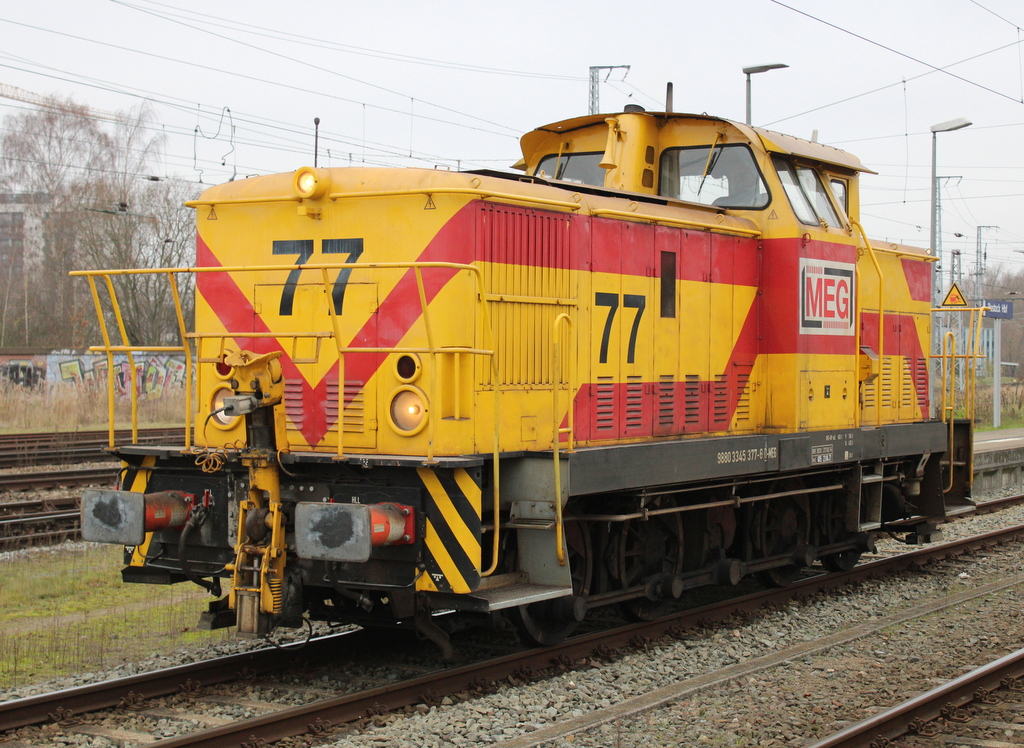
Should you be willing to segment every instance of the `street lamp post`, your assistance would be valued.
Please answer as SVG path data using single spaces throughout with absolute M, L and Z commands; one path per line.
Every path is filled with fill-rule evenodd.
M 939 270 L 942 261 L 939 232 L 940 220 L 940 193 L 937 172 L 937 133 L 958 130 L 969 126 L 973 123 L 965 118 L 959 118 L 931 126 L 932 138 L 931 182 L 932 191 L 931 208 L 930 244 L 937 261 L 932 266 L 932 299 L 933 307 L 937 307 L 942 303 L 941 290 L 941 274 Z M 940 367 L 938 359 L 934 359 L 931 394 L 933 409 L 938 407 L 940 388 L 942 384 L 938 374 Z M 938 324 L 932 323 L 932 350 L 935 355 L 939 353 L 943 334 Z
M 932 267 L 940 266 L 942 261 L 939 242 L 940 210 L 940 196 L 939 183 L 937 175 L 937 133 L 958 130 L 969 126 L 973 123 L 964 117 L 934 125 L 930 128 L 932 133 L 932 149 L 931 172 L 932 197 L 931 206 L 932 211 L 930 245 L 938 260 Z M 937 300 L 937 295 L 939 291 L 937 280 L 939 280 L 937 273 L 933 273 L 933 298 Z
M 777 63 L 743 68 L 742 71 L 746 76 L 746 125 L 752 125 L 751 112 L 751 75 L 765 72 L 776 69 L 787 68 L 786 64 Z

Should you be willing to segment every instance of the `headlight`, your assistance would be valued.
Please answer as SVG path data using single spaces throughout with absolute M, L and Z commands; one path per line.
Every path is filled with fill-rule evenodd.
M 302 167 L 296 171 L 293 181 L 293 187 L 297 195 L 304 199 L 316 199 L 322 197 L 327 191 L 330 185 L 330 175 L 328 171 L 307 167 Z
M 210 420 L 216 427 L 227 430 L 233 428 L 239 420 L 238 416 L 228 416 L 222 412 L 215 412 L 224 406 L 225 399 L 234 395 L 234 391 L 229 387 L 225 386 L 221 386 L 214 390 L 211 396 L 210 403 L 210 411 L 212 414 Z
M 416 434 L 424 427 L 427 417 L 426 397 L 418 388 L 410 387 L 404 387 L 396 391 L 392 398 L 389 410 L 389 420 L 393 428 L 401 434 L 409 436 Z

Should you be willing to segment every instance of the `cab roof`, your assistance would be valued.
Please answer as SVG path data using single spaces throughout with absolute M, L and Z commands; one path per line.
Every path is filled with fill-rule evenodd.
M 521 139 L 521 148 L 526 160 L 533 155 L 543 140 L 552 134 L 562 134 L 604 123 L 607 118 L 621 116 L 622 114 L 647 116 L 664 120 L 688 120 L 706 122 L 720 122 L 728 124 L 743 132 L 752 142 L 760 141 L 766 151 L 785 154 L 837 166 L 849 170 L 867 173 L 877 173 L 864 166 L 856 156 L 840 149 L 827 145 L 717 117 L 701 114 L 650 112 L 627 112 L 615 114 L 600 114 L 577 117 L 543 126 L 525 134 Z

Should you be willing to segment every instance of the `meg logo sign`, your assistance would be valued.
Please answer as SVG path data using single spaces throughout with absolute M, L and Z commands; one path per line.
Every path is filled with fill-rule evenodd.
M 800 333 L 826 335 L 854 335 L 855 301 L 855 265 L 850 263 L 800 258 Z

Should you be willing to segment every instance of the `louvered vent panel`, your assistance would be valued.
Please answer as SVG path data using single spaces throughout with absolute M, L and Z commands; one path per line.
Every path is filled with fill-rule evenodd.
M 746 421 L 750 421 L 750 394 L 748 389 L 750 373 L 750 367 L 746 367 L 737 374 L 737 386 L 739 393 L 735 416 L 736 422 Z
M 616 419 L 615 406 L 615 386 L 611 377 L 598 377 L 595 405 L 595 428 L 597 433 L 603 435 L 612 435 L 616 432 L 615 423 Z
M 671 430 L 675 422 L 676 391 L 674 375 L 662 375 L 659 379 L 658 389 L 657 412 L 657 419 L 659 427 L 663 430 Z
M 685 424 L 696 426 L 700 425 L 700 387 L 701 383 L 698 375 L 693 375 L 689 374 L 685 376 L 684 394 L 685 400 Z
M 723 428 L 727 426 L 729 422 L 729 395 L 728 380 L 725 375 L 717 375 L 713 384 L 713 414 L 714 426 L 717 428 Z
M 890 408 L 894 406 L 892 377 L 893 369 L 891 357 L 883 357 L 880 376 L 881 380 L 881 400 L 882 406 Z
M 347 405 L 344 410 L 344 432 L 349 433 L 363 433 L 365 429 L 365 403 L 363 391 L 363 381 L 345 380 L 345 394 Z M 329 379 L 327 384 L 326 401 L 326 407 L 329 413 L 333 414 L 337 412 L 338 402 L 338 388 L 337 379 Z M 336 432 L 338 424 L 334 423 L 330 430 Z
M 283 402 L 285 407 L 285 412 L 289 419 L 296 429 L 302 429 L 305 421 L 305 411 L 302 400 L 302 383 L 286 377 Z
M 485 205 L 480 207 L 479 234 L 480 258 L 487 263 L 485 283 L 488 295 L 507 297 L 489 305 L 499 369 L 499 384 L 505 386 L 551 385 L 554 379 L 552 330 L 554 321 L 561 312 L 573 314 L 574 306 L 552 303 L 559 299 L 575 299 L 571 281 L 568 221 L 565 217 L 533 210 L 506 206 Z M 489 361 L 480 367 L 482 382 L 493 384 Z M 568 351 L 570 336 L 563 330 L 561 343 L 563 351 Z
M 866 409 L 875 407 L 876 401 L 877 377 L 873 381 L 864 384 L 862 388 L 863 398 L 863 408 Z
M 914 360 L 915 375 L 914 380 L 917 385 L 914 389 L 917 389 L 917 402 L 922 411 L 926 413 L 928 404 L 927 379 L 927 359 L 922 356 Z
M 643 424 L 644 384 L 640 376 L 628 376 L 626 387 L 625 418 L 625 429 L 632 430 L 641 428 Z
M 910 361 L 904 358 L 903 365 L 903 375 L 901 379 L 901 397 L 900 404 L 901 408 L 911 408 L 914 402 L 914 387 Z

